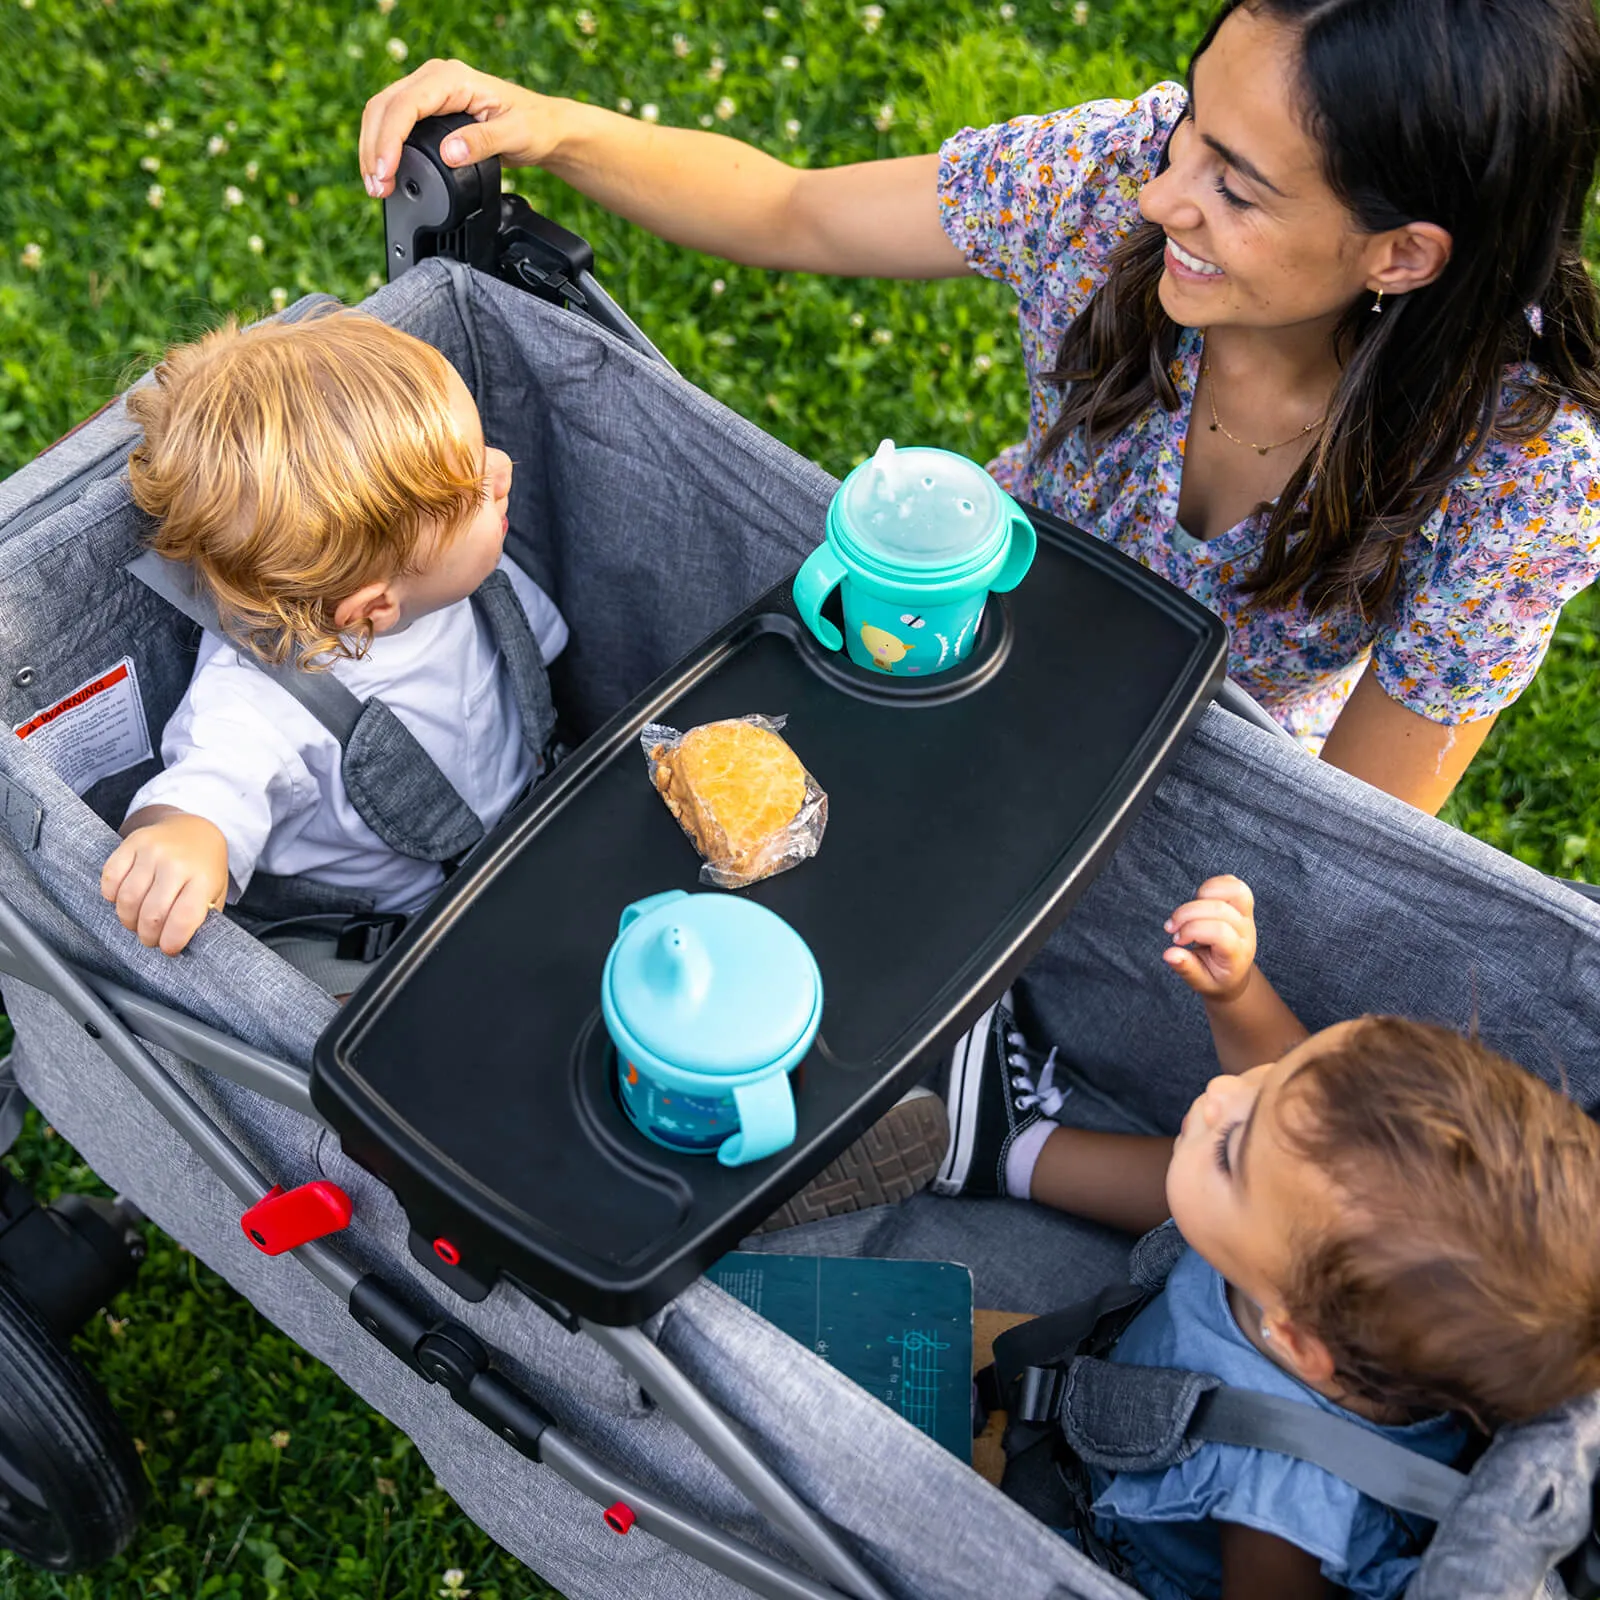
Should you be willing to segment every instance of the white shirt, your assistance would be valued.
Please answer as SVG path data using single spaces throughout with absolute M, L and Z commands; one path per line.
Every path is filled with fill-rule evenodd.
M 256 869 L 283 876 L 299 876 L 372 894 L 378 910 L 413 914 L 434 894 L 444 879 L 440 865 L 403 856 L 382 841 L 356 813 L 342 781 L 340 743 L 303 706 L 230 643 L 206 631 L 187 692 L 163 731 L 161 751 L 165 767 L 133 796 L 128 812 L 161 803 L 203 817 L 217 825 L 227 841 L 232 900 L 243 893 Z M 532 759 L 522 740 L 520 715 L 492 633 L 468 598 L 373 640 L 360 661 L 336 659 L 328 670 L 362 700 L 380 698 L 410 731 L 486 827 L 496 822 L 532 777 Z M 552 600 L 504 555 L 498 565 L 506 572 L 548 664 L 567 643 L 568 628 Z

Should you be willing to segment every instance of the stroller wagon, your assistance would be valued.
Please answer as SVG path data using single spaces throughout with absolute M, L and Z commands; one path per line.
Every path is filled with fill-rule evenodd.
M 605 1280 L 616 1300 L 574 1315 L 583 1273 L 546 1293 L 524 1256 L 487 1280 L 441 1268 L 392 1188 L 350 1155 L 312 1095 L 312 1072 L 448 929 L 426 913 L 342 1014 L 328 994 L 237 925 L 214 918 L 176 962 L 136 945 L 97 892 L 114 825 L 149 764 L 117 769 L 96 748 L 147 745 L 188 681 L 192 626 L 126 571 L 141 529 L 118 473 L 133 432 L 116 406 L 0 486 L 0 678 L 13 728 L 122 670 L 123 690 L 74 772 L 20 738 L 0 744 L 0 954 L 20 1085 L 97 1171 L 414 1439 L 444 1486 L 472 1518 L 574 1600 L 738 1595 L 1094 1600 L 1132 1594 L 900 1417 L 703 1279 L 695 1250 L 664 1257 L 649 1282 Z M 1202 705 L 1212 670 L 1201 648 L 1123 800 L 1041 894 L 1028 928 L 941 1001 L 924 1041 L 947 1039 L 1033 954 L 1017 983 L 1018 1006 L 1071 1063 L 1073 1114 L 1110 1128 L 1171 1129 L 1210 1071 L 1200 1008 L 1154 973 L 1164 915 L 1209 872 L 1235 870 L 1256 884 L 1269 974 L 1309 1025 L 1384 1009 L 1480 1028 L 1488 1042 L 1600 1108 L 1600 911 L 1578 894 L 1304 756 L 1266 728 Z M 510 276 L 599 313 L 598 326 L 459 262 L 426 262 L 374 296 L 368 308 L 439 346 L 469 381 L 492 439 L 519 441 L 518 556 L 559 600 L 573 629 L 555 690 L 579 749 L 550 795 L 580 792 L 640 696 L 689 694 L 673 665 L 785 578 L 815 542 L 833 481 L 668 372 L 553 234 L 524 232 Z M 49 1246 L 0 1274 L 0 1535 L 60 1569 L 112 1553 L 134 1513 L 116 1429 L 50 1348 L 76 1305 L 67 1251 L 115 1257 L 117 1214 L 55 1218 Z M 1496 1439 L 1436 1533 L 1411 1593 L 1427 1597 L 1531 1595 L 1590 1528 L 1590 1489 L 1600 1457 L 1600 1401 L 1588 1400 Z M 1025 1204 L 920 1197 L 751 1241 L 783 1251 L 968 1262 L 978 1304 L 1043 1312 L 1123 1275 L 1127 1241 Z M 279 1190 L 352 1211 L 337 1234 L 269 1256 L 240 1228 L 240 1212 Z M 814 1170 L 922 1064 L 912 1055 L 840 1107 L 811 1142 Z M 725 1248 L 782 1196 L 777 1176 L 751 1181 L 699 1241 Z M 419 218 L 465 256 L 493 242 L 470 200 Z M 1106 688 L 1063 683 L 1038 737 L 1070 744 L 1091 721 L 1077 702 Z M 553 808 L 537 794 L 460 874 L 494 873 L 494 851 Z M 33 1385 L 67 1407 L 58 1428 L 83 1480 L 64 1482 Z M 418 206 L 437 199 L 428 166 L 411 166 Z M 1071 916 L 1038 948 L 1049 914 L 1080 893 Z M 389 246 L 425 254 L 391 214 Z M 15 1290 L 41 1288 L 43 1322 Z

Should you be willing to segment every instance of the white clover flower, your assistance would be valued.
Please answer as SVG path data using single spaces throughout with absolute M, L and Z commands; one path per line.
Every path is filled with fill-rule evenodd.
M 44 255 L 43 248 L 38 242 L 30 241 L 24 246 L 19 258 L 20 264 L 25 268 L 36 271 L 42 267 Z
M 686 36 L 680 33 L 675 33 L 672 37 L 672 48 L 674 56 L 680 59 L 685 59 L 690 53 L 690 45 Z
M 629 97 L 621 97 L 617 103 L 617 109 L 624 114 L 628 114 L 632 112 L 633 108 L 633 103 Z
M 438 1592 L 442 1600 L 453 1600 L 470 1595 L 472 1591 L 465 1586 L 465 1574 L 461 1569 L 453 1568 L 448 1570 L 442 1575 L 443 1586 Z
M 195 1498 L 207 1498 L 214 1492 L 216 1481 L 213 1477 L 202 1477 L 195 1480 L 191 1492 Z
M 377 272 L 372 272 L 367 276 L 366 285 L 368 291 L 375 291 L 383 285 L 383 278 Z M 378 1479 L 379 1493 L 389 1493 L 393 1498 L 393 1486 L 386 1490 L 381 1486 L 391 1480 Z
M 659 108 L 655 103 L 645 103 L 640 109 L 640 118 L 647 123 L 654 123 L 658 121 L 660 115 Z
M 848 320 L 851 327 L 858 329 L 864 326 L 865 322 L 864 314 L 858 311 L 851 314 Z
M 993 366 L 993 357 L 986 353 L 981 353 L 974 357 L 972 364 L 974 371 L 981 374 L 990 371 Z
M 584 36 L 591 37 L 596 33 L 598 24 L 594 13 L 587 9 L 581 9 L 575 15 L 575 22 L 578 29 Z
M 875 328 L 871 335 L 871 340 L 875 345 L 886 346 L 893 342 L 893 332 L 886 328 Z
M 161 132 L 166 133 L 171 132 L 174 125 L 171 116 L 167 114 L 163 114 L 157 118 L 157 126 Z
M 701 114 L 697 120 L 700 127 L 708 129 L 713 126 L 713 117 L 709 114 Z
M 1075 25 L 1082 27 L 1087 25 L 1089 18 L 1089 5 L 1088 0 L 1076 0 L 1072 12 L 1072 19 Z
M 288 1431 L 280 1429 L 273 1432 L 268 1439 L 274 1449 L 282 1450 L 286 1448 L 290 1442 L 290 1435 Z
M 791 140 L 798 138 L 801 128 L 800 122 L 794 118 L 788 118 L 784 124 L 784 134 Z
M 253 253 L 259 255 L 264 251 L 264 242 L 261 236 L 257 234 L 251 234 L 247 240 L 247 247 Z
M 395 62 L 403 62 L 408 56 L 408 48 L 404 42 L 398 38 L 390 38 L 385 47 L 387 53 Z
M 230 136 L 234 134 L 238 131 L 238 125 L 236 121 L 232 120 L 228 120 L 225 124 L 225 132 Z
M 143 171 L 153 174 L 160 170 L 161 162 L 159 158 L 153 155 L 146 155 L 140 159 L 139 166 Z
M 736 113 L 737 107 L 736 102 L 731 98 L 724 96 L 717 101 L 714 110 L 715 115 L 718 120 L 727 121 Z
M 883 6 L 875 4 L 869 4 L 862 9 L 860 15 L 861 26 L 866 33 L 870 35 L 877 31 L 885 15 Z
M 282 311 L 288 302 L 288 291 L 278 285 L 269 290 L 269 299 L 274 311 Z
M 207 152 L 210 157 L 216 157 L 226 152 L 229 148 L 227 139 L 219 135 L 214 135 L 207 141 Z
M 775 5 L 768 5 L 763 7 L 762 11 L 762 15 L 764 19 L 770 22 L 775 22 L 779 20 L 781 16 L 781 10 Z
M 1007 22 L 1014 21 L 1016 14 L 1016 6 L 1008 2 L 999 6 L 999 15 L 1002 21 Z
M 222 205 L 226 209 L 231 209 L 243 204 L 245 198 L 243 192 L 236 185 L 229 185 L 224 189 Z
M 247 181 L 253 182 L 257 179 L 259 172 L 259 165 L 255 160 L 251 160 L 246 165 L 244 170 Z
M 893 125 L 895 121 L 895 111 L 892 103 L 885 102 L 879 108 L 872 120 L 876 130 L 880 132 L 887 132 Z
M 160 128 L 154 123 L 147 123 L 144 128 L 144 137 L 148 140 L 152 141 L 157 140 L 160 136 Z
M 724 75 L 726 64 L 721 56 L 713 56 L 711 60 L 705 75 L 708 82 L 715 84 L 719 82 Z
M 724 280 L 720 278 L 715 278 L 710 285 L 710 292 L 715 296 L 719 296 L 725 291 L 726 285 Z
M 149 185 L 146 196 L 148 205 L 155 209 L 161 209 L 164 203 L 165 191 L 161 184 L 157 183 Z
M 376 6 L 381 15 L 387 16 L 392 12 L 395 6 L 396 0 L 376 0 Z
M 798 69 L 800 63 L 798 57 L 792 54 L 785 54 L 780 59 L 780 66 L 786 71 L 792 72 Z
M 364 46 L 359 43 L 353 41 L 346 44 L 346 53 L 350 60 L 364 60 L 365 52 Z
M 37 0 L 19 0 L 20 7 L 24 10 L 33 10 Z

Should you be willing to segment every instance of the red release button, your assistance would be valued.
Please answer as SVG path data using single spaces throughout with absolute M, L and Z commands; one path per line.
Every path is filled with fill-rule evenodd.
M 275 1256 L 344 1228 L 351 1220 L 352 1206 L 348 1196 L 336 1185 L 324 1179 L 286 1191 L 276 1185 L 267 1196 L 243 1214 L 241 1224 L 250 1242 L 267 1255 Z

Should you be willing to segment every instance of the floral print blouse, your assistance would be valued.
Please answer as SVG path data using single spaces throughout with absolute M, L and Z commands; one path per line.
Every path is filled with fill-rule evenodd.
M 1266 519 L 1259 513 L 1205 543 L 1190 538 L 1176 521 L 1185 442 L 1201 353 L 1200 330 L 1182 330 L 1172 371 L 1181 406 L 1171 413 L 1156 404 L 1092 455 L 1076 437 L 1037 466 L 1031 459 L 1061 401 L 1059 391 L 1042 383 L 1066 328 L 1106 277 L 1106 257 L 1138 221 L 1137 199 L 1187 101 L 1181 85 L 1162 82 L 1133 101 L 1107 100 L 953 135 L 941 148 L 939 196 L 943 226 L 977 273 L 1008 282 L 1018 295 L 1020 330 L 1030 385 L 1029 439 L 1002 452 L 989 469 L 1007 491 L 1099 536 L 1201 601 L 1225 621 L 1231 636 L 1229 674 L 1311 749 L 1318 749 L 1368 661 L 1388 696 L 1439 724 L 1455 724 L 1491 715 L 1517 698 L 1543 659 L 1562 605 L 1600 573 L 1600 435 L 1594 418 L 1573 404 L 1562 405 L 1543 434 L 1521 443 L 1489 442 L 1407 545 L 1396 595 L 1384 617 L 1368 620 L 1354 610 L 1312 615 L 1300 600 L 1281 610 L 1250 606 L 1235 581 L 1252 569 Z

